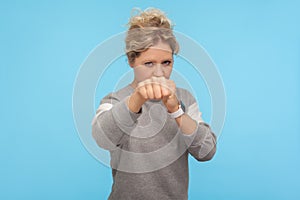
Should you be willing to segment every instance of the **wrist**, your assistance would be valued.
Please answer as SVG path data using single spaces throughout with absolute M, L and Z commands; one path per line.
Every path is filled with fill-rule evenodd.
M 185 106 L 181 100 L 177 102 L 179 103 L 178 104 L 172 108 L 167 108 L 168 112 L 171 113 L 175 112 L 179 109 L 181 108 L 183 111 L 184 113 L 185 111 Z
M 129 110 L 135 113 L 140 113 L 142 105 L 143 105 L 145 101 L 142 101 L 144 100 L 140 98 L 139 99 L 138 94 L 134 93 L 130 96 L 129 96 L 128 100 L 128 104 L 127 102 Z
M 169 110 L 169 116 L 172 118 L 176 119 L 181 117 L 185 112 L 185 107 L 183 103 L 182 102 L 181 100 L 176 110 L 172 110 L 171 113 Z
M 181 117 L 185 112 L 185 106 L 181 100 L 175 108 L 177 109 L 171 109 L 169 110 L 168 108 L 169 115 L 171 118 L 175 118 L 176 119 Z
M 174 113 L 175 112 L 180 108 L 180 104 L 178 104 L 178 105 L 171 108 L 168 108 L 168 112 L 170 113 Z

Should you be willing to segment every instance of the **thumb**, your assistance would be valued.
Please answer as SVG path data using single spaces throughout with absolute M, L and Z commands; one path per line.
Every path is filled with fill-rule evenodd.
M 162 100 L 164 104 L 165 102 L 165 105 L 168 100 L 169 96 L 163 96 Z

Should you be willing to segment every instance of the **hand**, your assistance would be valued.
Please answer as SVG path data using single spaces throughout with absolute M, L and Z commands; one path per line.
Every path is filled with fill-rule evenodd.
M 178 102 L 176 95 L 176 86 L 173 80 L 166 79 L 163 77 L 152 77 L 149 79 L 145 80 L 141 82 L 137 85 L 136 91 L 143 100 L 144 102 L 150 99 L 161 99 L 168 110 L 170 112 L 174 112 L 178 110 L 179 103 Z

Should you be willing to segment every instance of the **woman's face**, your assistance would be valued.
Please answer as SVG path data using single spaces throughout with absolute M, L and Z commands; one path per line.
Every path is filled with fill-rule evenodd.
M 156 45 L 151 47 L 145 51 L 141 53 L 139 57 L 136 58 L 134 62 L 131 66 L 134 70 L 134 81 L 132 85 L 135 87 L 140 82 L 150 78 L 153 76 L 156 77 L 164 77 L 168 80 L 170 76 L 172 71 L 173 63 L 173 57 L 172 50 L 168 44 L 160 42 Z

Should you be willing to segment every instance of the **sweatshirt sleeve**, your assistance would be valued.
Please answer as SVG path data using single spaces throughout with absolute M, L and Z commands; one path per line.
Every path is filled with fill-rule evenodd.
M 108 150 L 113 150 L 120 146 L 128 137 L 133 129 L 136 127 L 137 118 L 142 114 L 138 114 L 130 111 L 126 103 L 129 96 L 122 99 L 118 98 L 115 93 L 112 93 L 103 98 L 97 110 L 92 122 L 92 135 L 98 145 L 102 148 Z
M 197 103 L 194 97 L 188 92 L 187 96 L 189 97 L 188 103 L 189 103 L 186 111 L 185 114 L 189 115 L 191 118 L 197 122 L 197 126 L 194 132 L 195 133 L 193 133 L 189 135 L 182 133 L 183 137 L 185 141 L 186 145 L 188 145 L 188 151 L 196 160 L 201 161 L 207 161 L 212 159 L 216 151 L 216 137 L 215 135 L 208 124 L 204 122 L 201 116 L 202 114 L 199 110 Z

